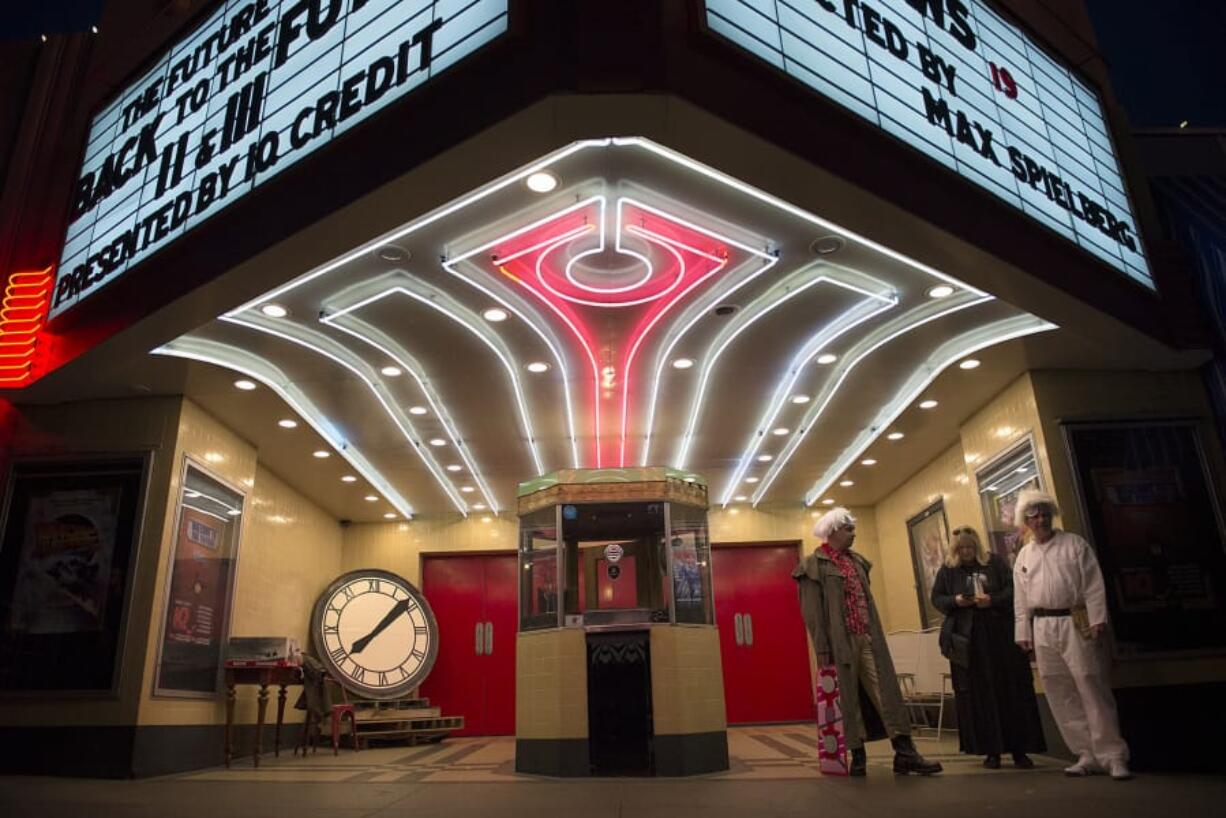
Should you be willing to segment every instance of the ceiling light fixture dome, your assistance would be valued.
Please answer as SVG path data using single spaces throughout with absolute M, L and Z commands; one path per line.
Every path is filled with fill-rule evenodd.
M 549 172 L 543 171 L 539 171 L 529 175 L 526 180 L 526 185 L 531 191 L 539 193 L 546 193 L 555 189 L 558 185 L 558 178 Z

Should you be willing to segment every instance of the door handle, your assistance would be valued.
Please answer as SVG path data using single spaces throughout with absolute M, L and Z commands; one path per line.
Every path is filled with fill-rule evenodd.
M 475 624 L 475 654 L 479 656 L 484 654 L 483 629 L 481 621 Z
M 486 655 L 492 655 L 493 649 L 493 628 L 492 621 L 487 621 L 484 625 L 484 631 Z
M 739 646 L 744 644 L 744 630 L 742 614 L 736 613 L 734 616 L 734 631 L 735 643 Z
M 748 646 L 752 646 L 754 641 L 752 615 L 747 613 L 744 617 L 745 644 Z

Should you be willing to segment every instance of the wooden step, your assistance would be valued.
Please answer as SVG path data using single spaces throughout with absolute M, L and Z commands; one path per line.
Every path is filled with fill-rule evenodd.
M 413 720 L 438 717 L 442 714 L 438 707 L 422 707 L 424 708 L 401 709 L 355 710 L 356 721 L 364 723 Z

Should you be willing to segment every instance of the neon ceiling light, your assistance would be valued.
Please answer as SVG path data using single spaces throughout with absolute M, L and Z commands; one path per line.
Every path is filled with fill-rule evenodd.
M 460 513 L 467 517 L 469 507 L 460 494 L 446 477 L 442 469 L 415 430 L 411 421 L 394 402 L 375 374 L 375 370 L 346 348 L 317 332 L 282 320 L 277 322 L 277 326 L 296 330 L 300 336 L 264 324 L 275 319 L 257 320 L 254 315 L 248 319 L 229 316 L 222 317 L 223 321 L 273 336 L 302 347 L 343 367 L 359 378 L 376 398 L 390 418 Z M 448 429 L 456 448 L 463 445 Z M 332 346 L 331 351 L 323 345 Z
M 831 375 L 821 394 L 814 400 L 800 425 L 791 435 L 788 442 L 768 470 L 752 497 L 753 506 L 758 505 L 773 483 L 837 394 L 845 380 L 858 365 L 880 348 L 901 336 L 933 321 L 993 300 L 992 296 L 975 296 L 964 290 L 953 302 L 925 302 L 876 329 L 847 353 Z
M 379 349 L 393 359 L 408 358 L 408 353 L 386 334 L 351 314 L 391 295 L 402 295 L 439 312 L 472 334 L 494 353 L 507 373 L 516 399 L 516 406 L 537 473 L 545 473 L 524 396 L 517 363 L 499 335 L 487 329 L 477 316 L 442 292 L 408 273 L 398 271 L 348 290 L 326 305 L 320 322 L 346 332 Z M 423 371 L 418 363 L 413 370 L 424 392 L 429 392 Z M 371 295 L 363 297 L 356 294 L 378 286 L 378 290 Z M 353 325 L 347 328 L 339 322 L 346 318 Z M 346 303 L 356 295 L 361 299 L 351 303 Z
M 869 292 L 867 297 L 810 337 L 797 352 L 776 387 L 766 408 L 748 441 L 736 468 L 720 500 L 721 505 L 727 506 L 746 472 L 751 467 L 769 429 L 773 428 L 780 412 L 788 405 L 795 385 L 809 364 L 813 361 L 836 340 L 857 327 L 896 307 L 898 303 L 897 295 L 885 285 L 878 282 L 878 292 Z
M 891 401 L 881 409 L 877 416 L 815 483 L 805 497 L 805 505 L 811 505 L 829 489 L 843 472 L 855 462 L 868 448 L 943 371 L 965 356 L 1007 341 L 1058 328 L 1054 324 L 1030 315 L 1019 315 L 998 321 L 963 334 L 942 344 L 912 375 Z
M 349 445 L 334 430 L 324 413 L 278 368 L 264 359 L 245 350 L 214 341 L 185 336 L 153 350 L 151 354 L 194 360 L 232 370 L 262 384 L 284 401 L 351 466 L 371 485 L 380 492 L 403 517 L 412 518 L 415 512 L 412 506 L 382 475 L 357 448 Z

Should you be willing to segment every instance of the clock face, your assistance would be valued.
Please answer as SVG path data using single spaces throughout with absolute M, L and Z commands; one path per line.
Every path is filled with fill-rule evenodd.
M 369 698 L 386 699 L 401 697 L 421 683 L 432 668 L 437 652 L 438 630 L 434 616 L 423 596 L 411 583 L 392 573 L 373 569 L 363 569 L 348 573 L 335 580 L 316 602 L 312 619 L 312 634 L 319 656 L 337 680 L 350 690 Z

